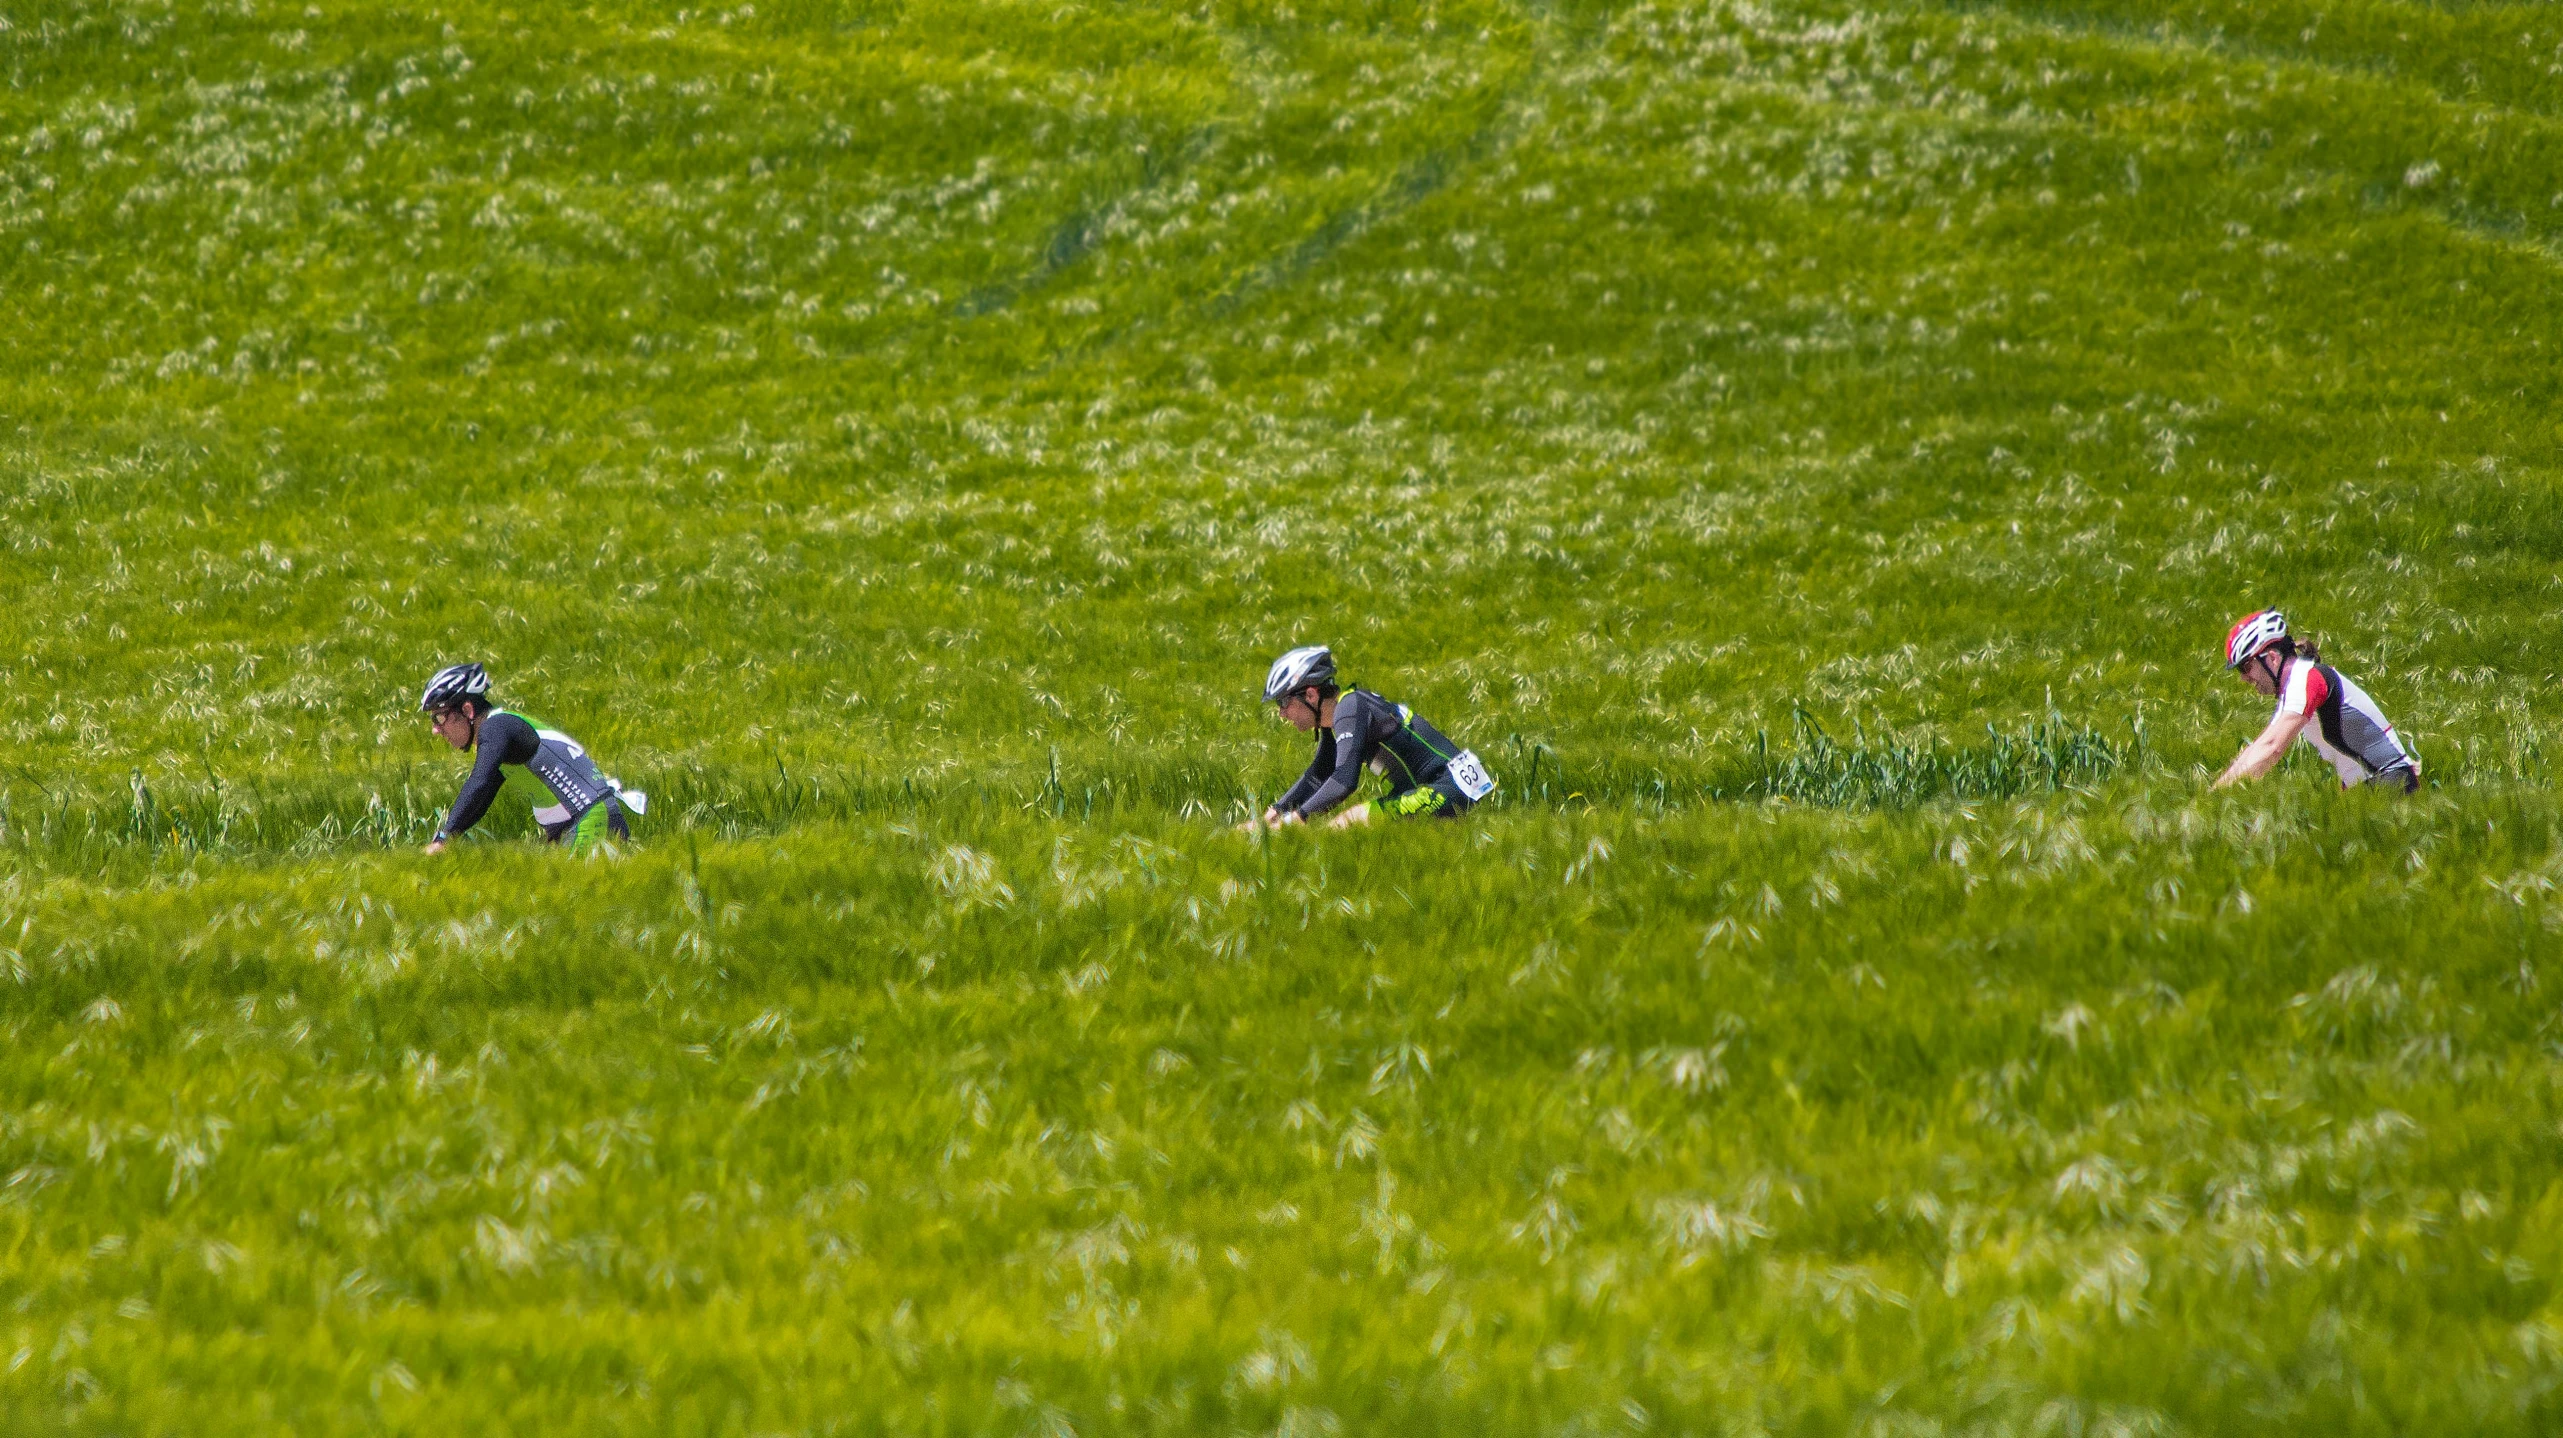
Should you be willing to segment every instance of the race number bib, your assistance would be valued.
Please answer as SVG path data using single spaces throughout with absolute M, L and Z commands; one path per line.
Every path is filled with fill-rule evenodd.
M 1447 762 L 1447 773 L 1459 790 L 1473 803 L 1483 798 L 1497 787 L 1495 779 L 1489 774 L 1473 751 L 1464 750 Z

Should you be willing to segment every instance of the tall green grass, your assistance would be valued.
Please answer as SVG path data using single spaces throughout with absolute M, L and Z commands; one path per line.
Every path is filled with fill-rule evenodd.
M 1938 798 L 2008 798 L 2104 781 L 2141 753 L 2143 734 L 2139 728 L 2128 741 L 2117 741 L 2095 730 L 2068 726 L 2056 718 L 2012 736 L 1987 728 L 1985 743 L 1954 749 L 1882 739 L 1874 745 L 1860 732 L 1849 746 L 1840 744 L 1816 721 L 1802 712 L 1795 716 L 1796 750 L 1774 759 L 1767 735 L 1757 736 L 1758 772 L 1742 786 L 1742 793 L 1817 804 L 1911 805 Z
M 2551 6 L 2196 1 L 1046 4 L 0 0 L 0 1199 L 0 1428 L 51 1431 L 1073 1432 L 2540 1433 L 2555 1427 L 2552 725 L 2563 168 Z M 1252 841 L 1229 832 L 1307 761 L 1253 688 L 1273 652 L 1311 640 L 1484 755 L 1503 785 L 1466 823 Z M 417 854 L 463 771 L 410 712 L 426 673 L 468 656 L 654 796 L 637 851 L 595 864 L 531 846 L 519 812 L 434 863 Z M 2210 658 L 2233 615 L 2279 603 L 2386 706 L 2428 766 L 2419 801 L 2346 794 L 2305 758 L 2236 795 L 2201 786 L 2268 711 Z
M 1540 742 L 1512 734 L 1487 749 L 1507 781 L 1480 807 L 1586 810 L 1603 803 L 1670 809 L 1760 797 L 1833 806 L 1907 806 L 1938 798 L 2002 798 L 2102 782 L 2142 757 L 2142 731 L 2124 741 L 2056 719 L 1965 747 L 1859 737 L 1845 746 L 1801 711 L 1794 742 L 1775 751 L 1766 733 L 1707 772 L 1671 774 L 1662 766 L 1578 767 Z M 105 864 L 127 877 L 192 860 L 424 845 L 447 818 L 455 777 L 449 768 L 417 765 L 347 783 L 230 781 L 209 768 L 198 782 L 156 786 L 136 769 L 120 802 L 97 802 L 70 788 L 0 789 L 0 848 L 25 866 L 80 872 Z M 1277 775 L 1230 772 L 1173 757 L 1094 771 L 1063 765 L 1054 747 L 1045 769 L 992 765 L 968 776 L 925 779 L 863 767 L 794 772 L 777 756 L 769 772 L 695 765 L 644 774 L 654 809 L 644 828 L 672 827 L 732 838 L 781 833 L 803 823 L 975 812 L 1110 822 L 1132 814 L 1214 814 L 1242 821 L 1278 793 Z M 476 839 L 519 841 L 532 824 L 524 804 L 502 797 Z
M 2166 804 L 2138 788 L 1921 812 L 1510 815 L 1332 841 L 987 814 L 656 847 L 611 864 L 507 854 L 338 856 L 279 871 L 206 862 L 132 886 L 10 880 L 6 1157 L 12 1406 L 96 1428 L 568 1425 L 673 1431 L 1070 1425 L 1081 1431 L 1752 1423 L 1803 1432 L 1937 1420 L 2214 1429 L 2245 1408 L 2276 1428 L 2395 1432 L 2417 1415 L 2477 1432 L 2541 1432 L 2551 1403 L 2514 1386 L 2546 1370 L 2555 1094 L 2544 1049 L 2558 816 L 2550 803 L 2317 797 Z M 254 1394 L 267 1417 L 208 1415 L 206 1392 Z

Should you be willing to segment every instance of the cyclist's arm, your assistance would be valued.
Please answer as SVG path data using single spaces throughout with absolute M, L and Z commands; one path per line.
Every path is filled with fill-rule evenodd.
M 503 785 L 502 764 L 530 759 L 540 742 L 529 724 L 513 716 L 494 712 L 482 718 L 477 735 L 475 765 L 437 837 L 439 842 L 467 831 L 482 819 Z
M 1356 708 L 1349 694 L 1338 706 L 1330 772 L 1297 807 L 1302 819 L 1312 819 L 1342 803 L 1356 790 L 1373 746 L 1370 717 L 1366 707 Z
M 2300 734 L 2312 717 L 2310 713 L 2291 714 L 2282 712 L 2273 717 L 2266 729 L 2244 748 L 2215 782 L 2214 787 L 2222 788 L 2266 773 L 2278 763 L 2288 747 Z
M 1299 806 L 1322 785 L 1335 768 L 1336 750 L 1332 743 L 1321 743 L 1307 771 L 1271 805 L 1274 812 L 1281 814 L 1296 812 Z

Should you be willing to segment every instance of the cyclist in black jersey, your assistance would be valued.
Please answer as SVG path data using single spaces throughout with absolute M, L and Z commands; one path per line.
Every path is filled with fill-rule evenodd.
M 625 812 L 646 813 L 646 794 L 622 789 L 618 781 L 602 774 L 582 746 L 565 733 L 530 716 L 495 707 L 488 698 L 489 681 L 483 666 L 474 663 L 449 666 L 432 677 L 419 703 L 436 734 L 454 748 L 478 750 L 474 767 L 447 819 L 426 849 L 440 854 L 452 838 L 479 823 L 502 788 L 521 779 L 547 843 L 567 843 L 574 852 L 631 838 Z
M 1376 808 L 1401 817 L 1457 817 L 1496 787 L 1473 752 L 1460 748 L 1409 708 L 1367 690 L 1339 688 L 1332 654 L 1325 646 L 1308 646 L 1285 653 L 1268 674 L 1264 695 L 1295 728 L 1318 734 L 1317 752 L 1307 770 L 1260 818 L 1265 825 L 1300 823 L 1335 810 L 1354 794 L 1365 765 L 1387 776 L 1391 790 L 1375 804 L 1358 804 L 1335 815 L 1335 827 L 1366 823 Z

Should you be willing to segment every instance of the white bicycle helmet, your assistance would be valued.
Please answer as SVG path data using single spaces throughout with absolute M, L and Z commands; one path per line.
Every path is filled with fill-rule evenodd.
M 466 699 L 486 696 L 490 689 L 490 681 L 482 665 L 477 662 L 451 665 L 440 670 L 429 680 L 422 694 L 419 707 L 423 711 L 436 711 L 457 707 Z
M 2273 608 L 2249 614 L 2235 624 L 2229 632 L 2225 645 L 2226 669 L 2234 668 L 2273 644 L 2288 637 L 2288 625 L 2283 613 Z
M 1311 686 L 1330 686 L 1335 683 L 1336 669 L 1331 650 L 1325 645 L 1295 647 L 1276 660 L 1269 671 L 1264 687 L 1264 702 L 1276 703 Z

